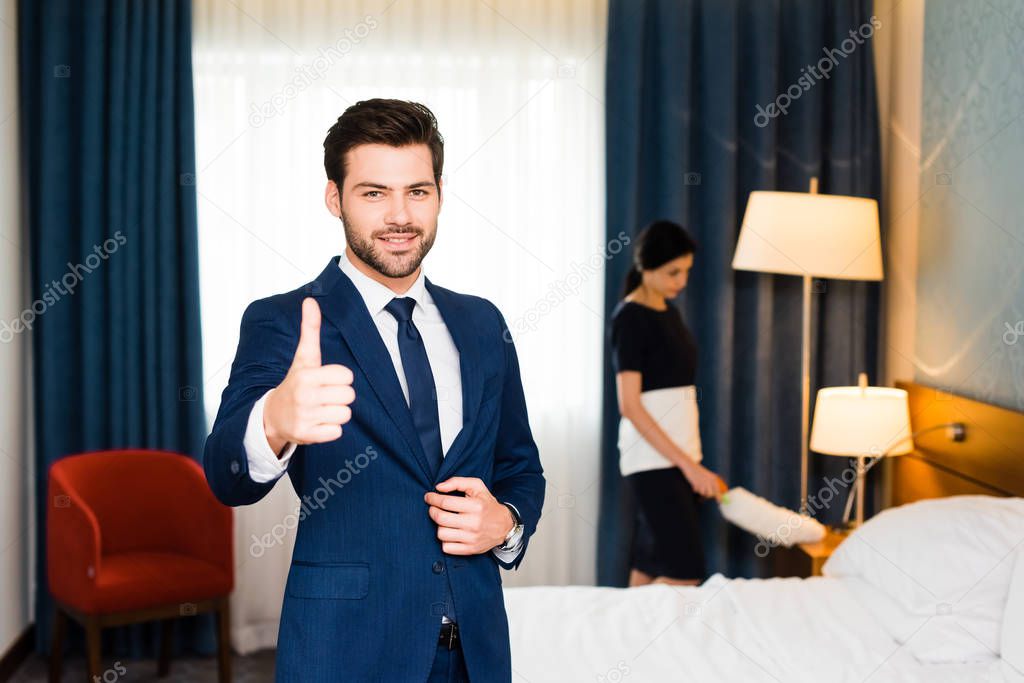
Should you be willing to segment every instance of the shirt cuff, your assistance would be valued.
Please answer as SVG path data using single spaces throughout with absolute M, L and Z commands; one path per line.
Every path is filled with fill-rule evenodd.
M 524 543 L 521 537 L 516 545 L 511 550 L 502 550 L 498 548 L 494 548 L 491 552 L 500 560 L 505 563 L 511 563 L 516 559 L 523 550 Z
M 280 457 L 273 451 L 267 439 L 263 424 L 264 406 L 268 394 L 264 394 L 254 405 L 249 417 L 245 434 L 243 440 L 243 445 L 247 458 L 250 478 L 257 483 L 265 483 L 279 479 L 286 470 L 291 457 L 296 449 L 297 444 L 289 443 Z

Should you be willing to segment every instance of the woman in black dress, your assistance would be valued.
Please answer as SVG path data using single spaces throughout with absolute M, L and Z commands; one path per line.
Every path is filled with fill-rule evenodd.
M 611 325 L 612 362 L 616 375 L 618 402 L 621 415 L 619 430 L 620 471 L 635 493 L 638 511 L 629 585 L 640 585 L 654 581 L 685 584 L 699 583 L 707 576 L 698 520 L 699 498 L 719 498 L 726 486 L 718 476 L 701 465 L 702 454 L 698 425 L 698 396 L 695 381 L 697 350 L 695 340 L 677 308 L 667 303 L 684 289 L 697 245 L 684 228 L 667 220 L 647 225 L 634 242 L 633 268 L 626 278 L 622 299 L 613 311 Z

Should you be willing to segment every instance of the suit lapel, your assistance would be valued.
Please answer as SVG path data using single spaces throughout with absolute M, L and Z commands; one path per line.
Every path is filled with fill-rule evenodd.
M 341 271 L 335 256 L 310 287 L 310 294 L 318 299 L 322 314 L 340 332 L 380 402 L 398 428 L 406 449 L 396 449 L 399 454 L 411 452 L 429 483 L 446 480 L 467 455 L 466 449 L 479 407 L 483 385 L 480 369 L 480 349 L 478 337 L 467 312 L 452 293 L 435 285 L 425 278 L 425 285 L 438 308 L 458 350 L 462 390 L 462 408 L 463 426 L 447 452 L 438 473 L 434 475 L 422 447 L 391 358 L 367 309 L 364 301 L 349 278 Z
M 437 475 L 437 481 L 442 481 L 450 477 L 467 455 L 466 446 L 472 432 L 482 393 L 483 381 L 480 371 L 480 351 L 478 338 L 470 316 L 461 303 L 451 292 L 436 286 L 426 277 L 425 284 L 440 312 L 458 350 L 462 390 L 462 408 L 463 426 L 447 452 Z
M 396 453 L 400 456 L 411 454 L 428 482 L 433 482 L 433 474 L 423 450 L 391 358 L 370 315 L 362 298 L 351 281 L 340 269 L 335 256 L 313 284 L 311 294 L 317 298 L 323 315 L 340 332 L 377 397 L 401 433 L 403 444 L 396 444 Z

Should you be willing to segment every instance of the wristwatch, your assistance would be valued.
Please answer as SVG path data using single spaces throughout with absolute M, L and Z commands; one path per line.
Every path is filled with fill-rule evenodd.
M 505 538 L 504 543 L 496 549 L 502 551 L 509 551 L 514 549 L 519 543 L 522 537 L 524 528 L 521 518 L 516 508 L 511 503 L 503 502 L 502 504 L 506 506 L 510 511 L 514 520 L 514 526 L 508 533 Z

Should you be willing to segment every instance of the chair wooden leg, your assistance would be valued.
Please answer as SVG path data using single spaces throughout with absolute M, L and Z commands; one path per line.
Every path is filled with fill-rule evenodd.
M 85 622 L 88 669 L 89 681 L 102 680 L 101 641 L 101 634 L 102 632 L 98 617 L 92 616 L 87 616 Z
M 173 633 L 174 621 L 170 619 L 161 620 L 160 647 L 158 663 L 157 676 L 161 678 L 165 677 L 169 674 L 171 657 L 173 646 Z
M 67 627 L 67 615 L 61 610 L 59 606 L 55 606 L 53 618 L 49 675 L 49 683 L 60 683 L 62 675 L 62 664 L 64 640 Z
M 232 676 L 231 665 L 229 599 L 225 597 L 221 602 L 216 612 L 218 639 L 218 683 L 230 683 Z

